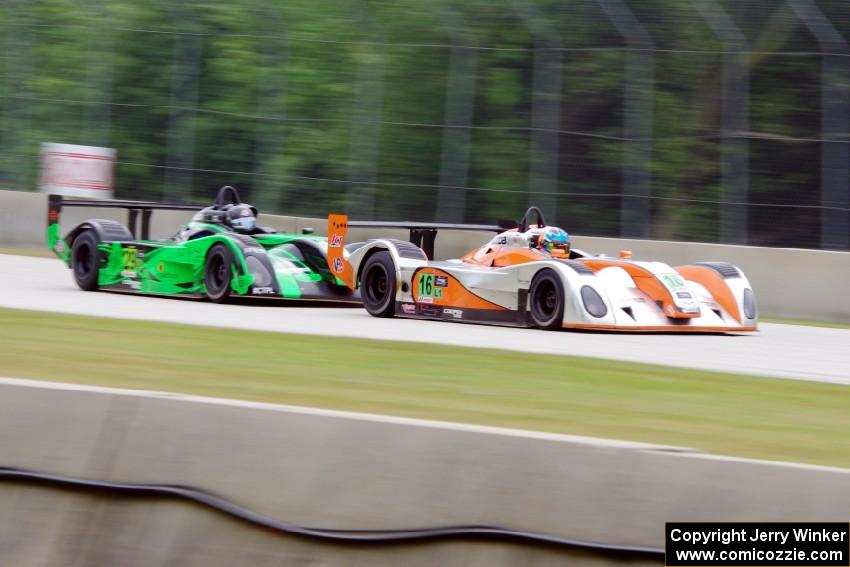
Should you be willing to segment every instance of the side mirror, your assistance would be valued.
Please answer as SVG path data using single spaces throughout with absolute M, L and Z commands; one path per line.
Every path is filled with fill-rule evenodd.
M 315 230 L 314 228 L 308 227 L 303 227 L 301 233 L 304 234 L 314 234 Z
M 631 259 L 633 255 L 632 251 L 626 250 L 620 250 L 619 253 L 619 258 L 624 259 Z

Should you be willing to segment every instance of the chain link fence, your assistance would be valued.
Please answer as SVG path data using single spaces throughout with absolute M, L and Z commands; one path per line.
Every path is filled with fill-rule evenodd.
M 205 203 L 222 184 L 233 184 L 263 211 L 322 217 L 333 209 L 360 219 L 487 222 L 518 217 L 530 203 L 541 206 L 551 221 L 579 234 L 835 249 L 850 249 L 850 190 L 848 186 L 848 106 L 850 99 L 850 5 L 844 0 L 465 0 L 318 2 L 313 1 L 225 3 L 62 0 L 6 0 L 0 10 L 0 187 L 35 191 L 38 184 L 38 148 L 43 141 L 117 148 L 116 193 L 121 198 Z

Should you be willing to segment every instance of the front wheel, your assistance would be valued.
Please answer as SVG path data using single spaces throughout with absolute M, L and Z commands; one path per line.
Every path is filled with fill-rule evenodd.
M 231 286 L 233 261 L 232 254 L 228 247 L 223 244 L 216 244 L 209 251 L 206 258 L 204 282 L 206 290 L 206 293 L 210 300 L 216 303 L 224 303 L 229 299 L 231 292 Z
M 94 291 L 98 289 L 98 280 L 101 256 L 99 248 L 100 241 L 93 230 L 89 229 L 84 231 L 75 238 L 72 246 L 71 265 L 76 283 L 83 291 Z
M 561 327 L 563 319 L 565 299 L 564 287 L 559 276 L 552 270 L 547 268 L 539 271 L 533 278 L 529 292 L 530 312 L 533 323 L 538 328 L 546 330 L 554 330 Z
M 393 316 L 395 311 L 396 277 L 395 266 L 391 254 L 387 251 L 382 250 L 372 254 L 366 262 L 362 271 L 361 284 L 361 295 L 365 309 L 374 317 L 388 318 Z

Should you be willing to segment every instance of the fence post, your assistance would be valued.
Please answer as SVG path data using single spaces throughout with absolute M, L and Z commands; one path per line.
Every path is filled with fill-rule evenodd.
M 654 88 L 654 42 L 649 34 L 622 0 L 597 0 L 599 5 L 627 43 L 625 69 L 624 116 L 623 133 L 624 137 L 621 212 L 621 237 L 648 238 L 650 234 L 651 212 L 651 172 Z
M 384 77 L 386 62 L 383 54 L 371 51 L 377 47 L 363 45 L 358 47 L 358 57 L 350 148 L 349 171 L 349 179 L 346 210 L 355 218 L 372 219 L 375 215 L 375 198 L 380 148 L 381 123 L 383 110 L 383 97 Z M 376 24 L 366 10 L 365 3 L 359 15 L 364 29 L 370 33 L 370 38 L 377 36 L 379 42 L 383 41 L 383 34 L 376 28 Z
M 832 25 L 813 0 L 786 0 L 798 17 L 816 38 L 822 51 L 821 82 L 821 203 L 821 247 L 826 249 L 847 250 L 850 246 L 850 216 L 847 211 L 848 205 L 848 131 L 848 107 L 850 103 L 848 63 L 850 52 L 847 42 Z
M 7 188 L 20 190 L 28 189 L 31 166 L 37 158 L 25 158 L 21 156 L 21 148 L 26 148 L 30 145 L 33 102 L 28 97 L 32 96 L 34 57 L 31 29 L 24 25 L 15 25 L 29 21 L 32 8 L 30 0 L 19 0 L 8 5 L 7 10 L 18 12 L 7 20 L 6 28 L 5 49 L 5 71 L 6 87 L 3 102 L 0 130 L 0 183 L 6 184 Z
M 176 35 L 172 68 L 170 103 L 170 114 L 168 130 L 166 164 L 163 195 L 166 201 L 188 200 L 192 193 L 196 120 L 196 110 L 199 93 L 199 74 L 201 63 L 203 36 L 199 33 L 201 26 L 197 16 L 189 6 L 177 3 L 170 7 L 171 15 L 179 29 L 189 29 L 195 32 Z
M 275 7 L 269 6 L 260 12 L 267 35 L 263 42 L 262 60 L 258 74 L 257 103 L 257 117 L 255 134 L 254 171 L 260 175 L 255 177 L 252 199 L 260 209 L 269 212 L 279 210 L 283 184 L 279 177 L 274 177 L 276 165 L 284 160 L 278 159 L 284 152 L 286 134 L 285 121 L 287 114 L 286 98 L 288 87 L 287 70 L 289 58 L 289 44 L 279 45 L 287 36 L 286 28 Z M 282 39 L 273 34 L 282 34 Z
M 732 244 L 747 244 L 749 240 L 749 208 L 746 204 L 749 200 L 749 141 L 741 135 L 749 131 L 749 100 L 750 70 L 747 39 L 731 18 L 715 0 L 689 0 L 699 14 L 723 45 L 722 100 L 721 194 L 721 200 L 726 203 L 720 205 L 720 242 Z M 729 203 L 744 203 L 739 205 Z
M 477 75 L 478 49 L 466 45 L 466 40 L 458 30 L 464 26 L 459 21 L 461 17 L 456 11 L 446 9 L 446 21 L 450 23 L 453 46 L 450 50 L 448 75 L 446 86 L 444 121 L 442 140 L 439 182 L 435 220 L 443 222 L 460 223 L 465 220 L 466 202 L 466 194 L 464 188 L 468 181 L 471 129 L 474 112 L 474 99 Z
M 103 29 L 96 33 L 88 34 L 88 47 L 86 77 L 87 93 L 86 91 L 87 104 L 83 105 L 79 140 L 82 145 L 105 146 L 109 144 L 111 126 L 114 54 L 115 32 L 109 29 Z M 105 28 L 109 28 L 113 20 L 109 4 L 95 3 L 89 0 L 89 8 L 103 20 Z
M 562 76 L 562 42 L 559 34 L 531 0 L 511 0 L 512 9 L 522 20 L 534 37 L 534 54 L 532 84 L 532 126 L 529 163 L 529 205 L 538 205 L 548 219 L 557 219 L 557 202 L 559 162 L 559 141 Z

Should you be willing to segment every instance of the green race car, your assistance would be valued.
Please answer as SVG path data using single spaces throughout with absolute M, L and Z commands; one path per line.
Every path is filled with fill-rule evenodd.
M 329 270 L 327 262 L 328 239 L 311 234 L 287 234 L 256 226 L 257 209 L 242 202 L 236 189 L 227 186 L 220 189 L 214 205 L 204 208 L 191 205 L 150 203 L 130 201 L 100 201 L 69 199 L 56 195 L 49 196 L 47 239 L 49 247 L 72 269 L 77 286 L 86 291 L 105 290 L 174 296 L 205 297 L 219 304 L 235 297 L 251 297 L 320 300 L 360 303 L 359 292 L 352 291 Z M 62 238 L 59 223 L 62 208 L 70 206 L 120 208 L 128 210 L 127 226 L 113 220 L 91 219 L 82 223 Z M 148 238 L 152 211 L 162 209 L 196 211 L 192 219 L 169 240 L 152 240 Z M 141 238 L 136 238 L 136 225 L 141 220 Z

